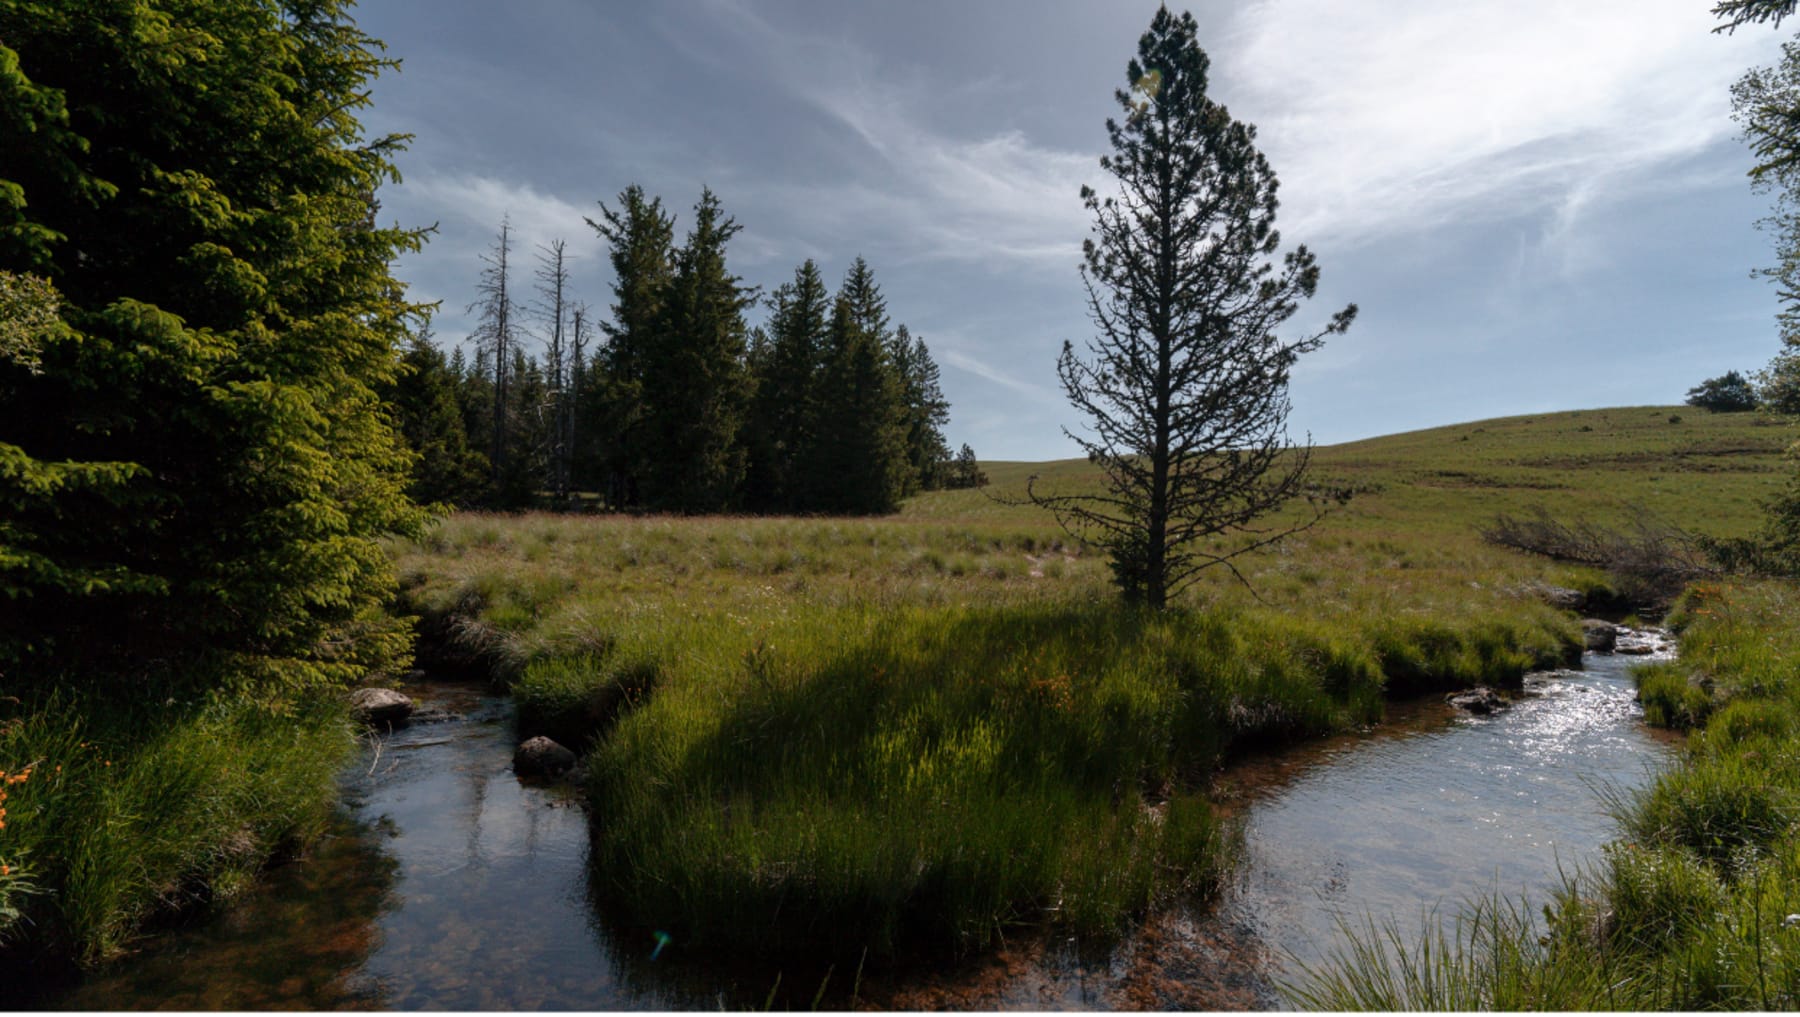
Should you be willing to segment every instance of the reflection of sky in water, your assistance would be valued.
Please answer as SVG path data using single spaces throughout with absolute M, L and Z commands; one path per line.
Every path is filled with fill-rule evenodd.
M 1365 912 L 1415 929 L 1429 907 L 1451 914 L 1466 898 L 1494 890 L 1510 895 L 1541 891 L 1557 882 L 1558 865 L 1572 872 L 1616 833 L 1595 787 L 1641 784 L 1664 751 L 1641 726 L 1626 657 L 1594 657 L 1589 672 L 1562 672 L 1531 680 L 1531 694 L 1493 716 L 1457 718 L 1447 726 L 1410 736 L 1344 742 L 1285 784 L 1261 795 L 1247 811 L 1248 861 L 1228 910 L 1272 945 L 1310 961 L 1320 960 L 1336 937 L 1336 915 L 1360 926 Z
M 392 771 L 377 760 L 376 777 L 369 782 L 364 815 L 381 818 L 399 833 L 384 847 L 399 861 L 398 902 L 379 919 L 381 947 L 366 961 L 357 979 L 378 987 L 385 1005 L 399 1009 L 527 1009 L 630 1005 L 614 985 L 612 968 L 598 948 L 584 897 L 587 837 L 584 815 L 567 793 L 523 786 L 510 771 L 511 738 L 505 726 L 463 733 L 454 752 L 390 745 Z

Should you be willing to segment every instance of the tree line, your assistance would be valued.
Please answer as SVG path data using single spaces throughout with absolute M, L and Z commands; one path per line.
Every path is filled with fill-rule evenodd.
M 566 244 L 559 239 L 537 249 L 529 285 L 521 288 L 512 228 L 504 221 L 483 264 L 476 292 L 472 355 L 459 346 L 446 355 L 423 329 L 403 357 L 408 368 L 391 392 L 396 422 L 418 455 L 411 493 L 423 502 L 502 508 L 591 505 L 617 510 L 713 512 L 881 513 L 916 491 L 977 486 L 985 480 L 968 445 L 953 456 L 942 433 L 950 411 L 928 345 L 891 319 L 870 265 L 856 257 L 834 295 L 810 258 L 766 297 L 728 270 L 725 248 L 740 228 L 709 189 L 694 206 L 691 227 L 678 246 L 675 216 L 635 184 L 586 222 L 606 242 L 613 278 L 610 316 L 603 321 L 573 296 Z M 752 328 L 746 316 L 760 305 L 767 320 Z

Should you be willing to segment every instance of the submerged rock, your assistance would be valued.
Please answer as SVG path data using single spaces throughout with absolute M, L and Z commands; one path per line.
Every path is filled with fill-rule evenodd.
M 1581 623 L 1583 631 L 1586 650 L 1599 653 L 1608 653 L 1613 652 L 1619 633 L 1618 627 L 1608 622 L 1597 619 L 1584 619 Z
M 1472 714 L 1481 715 L 1491 714 L 1510 705 L 1510 700 L 1488 686 L 1478 686 L 1473 689 L 1449 695 L 1445 699 L 1449 704 Z
M 523 743 L 516 749 L 513 762 L 515 772 L 521 776 L 558 775 L 570 769 L 575 765 L 576 757 L 574 753 L 548 737 L 536 736 Z
M 384 688 L 361 688 L 351 693 L 351 705 L 360 721 L 371 726 L 392 725 L 403 722 L 410 716 L 413 710 L 412 700 L 398 691 Z

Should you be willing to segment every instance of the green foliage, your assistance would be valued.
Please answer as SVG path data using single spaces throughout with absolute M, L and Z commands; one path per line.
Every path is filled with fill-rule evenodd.
M 1258 522 L 1303 492 L 1309 450 L 1289 447 L 1286 430 L 1288 377 L 1297 358 L 1348 327 L 1357 310 L 1350 304 L 1313 335 L 1285 341 L 1274 334 L 1316 290 L 1320 272 L 1304 245 L 1275 260 L 1281 239 L 1275 228 L 1277 179 L 1254 144 L 1255 132 L 1206 94 L 1209 59 L 1197 43 L 1194 17 L 1160 8 L 1127 67 L 1128 90 L 1114 92 L 1124 118 L 1106 124 L 1113 152 L 1100 160 L 1119 192 L 1104 198 L 1086 186 L 1081 194 L 1094 219 L 1081 270 L 1097 330 L 1084 361 L 1066 341 L 1056 365 L 1065 392 L 1093 436 L 1069 435 L 1107 476 L 1104 495 L 1026 489 L 1031 502 L 1051 510 L 1072 536 L 1107 548 L 1124 598 L 1159 609 L 1213 565 L 1235 570 L 1232 559 L 1317 520 L 1284 527 Z M 1251 533 L 1261 538 L 1226 550 L 1213 538 Z
M 336 776 L 354 746 L 345 706 L 337 696 L 283 713 L 243 698 L 126 707 L 112 701 L 99 710 L 94 703 L 57 693 L 31 704 L 10 704 L 0 721 L 0 767 L 13 779 L 0 821 L 0 866 L 24 868 L 32 885 L 26 898 L 0 874 L 0 938 L 23 933 L 38 945 L 59 945 L 88 963 L 117 955 L 147 918 L 231 896 L 283 845 L 303 844 L 317 835 L 337 798 Z
M 1709 379 L 1689 390 L 1685 404 L 1717 412 L 1743 412 L 1753 410 L 1758 406 L 1757 394 L 1747 379 L 1737 371 L 1731 371 L 1724 375 Z
M 9 361 L 34 373 L 40 369 L 42 346 L 51 332 L 60 326 L 58 295 L 49 281 L 27 273 L 21 274 L 0 270 L 0 361 Z
M 793 280 L 777 288 L 770 296 L 766 341 L 750 364 L 756 387 L 747 428 L 749 463 L 745 494 L 746 506 L 759 510 L 802 510 L 812 494 L 805 468 L 819 440 L 821 404 L 825 397 L 821 375 L 829 340 L 832 304 L 816 263 L 809 258 L 797 269 Z
M 392 579 L 377 538 L 417 527 L 421 517 L 402 495 L 410 458 L 391 430 L 375 390 L 393 378 L 406 309 L 386 265 L 419 235 L 374 225 L 372 194 L 394 173 L 389 159 L 400 138 L 365 138 L 355 116 L 384 60 L 336 2 L 6 2 L 0 13 L 0 149 L 8 153 L 0 188 L 0 270 L 47 277 L 61 295 L 61 327 L 43 339 L 36 366 L 0 361 L 0 500 L 6 507 L 0 563 L 9 608 L 0 619 L 0 656 L 13 680 L 316 685 L 392 664 L 407 652 L 405 624 L 382 613 Z
M 586 415 L 594 424 L 594 433 L 608 436 L 599 456 L 605 468 L 607 501 L 619 507 L 640 504 L 640 480 L 653 465 L 645 438 L 645 372 L 667 321 L 667 299 L 675 277 L 674 220 L 662 208 L 660 198 L 648 198 L 642 187 L 634 184 L 620 194 L 617 211 L 601 204 L 601 220 L 585 220 L 610 246 L 609 256 L 615 279 L 611 319 L 600 326 L 608 339 L 597 373 L 597 411 Z
M 707 189 L 694 208 L 695 222 L 676 258 L 664 305 L 665 318 L 651 334 L 655 340 L 641 349 L 643 389 L 641 394 L 647 467 L 637 481 L 645 504 L 651 508 L 689 512 L 721 511 L 734 502 L 744 469 L 744 450 L 738 438 L 748 394 L 744 365 L 746 329 L 742 311 L 753 302 L 754 292 L 726 270 L 725 246 L 741 227 L 724 213 L 716 196 Z
M 442 353 L 431 341 L 428 327 L 413 339 L 402 359 L 402 369 L 389 389 L 388 401 L 394 414 L 396 427 L 416 455 L 407 492 L 410 498 L 421 504 L 452 504 L 482 492 L 490 467 L 485 457 L 470 447 L 458 395 L 460 379 Z
M 907 489 L 910 465 L 907 459 L 907 413 L 903 383 L 891 358 L 891 336 L 885 302 L 866 262 L 858 257 L 846 275 L 833 309 L 821 379 L 821 395 L 815 447 L 805 463 L 806 507 L 837 514 L 866 514 L 892 512 Z

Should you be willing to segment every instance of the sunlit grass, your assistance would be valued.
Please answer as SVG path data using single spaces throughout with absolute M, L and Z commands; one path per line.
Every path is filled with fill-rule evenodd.
M 37 704 L 10 703 L 0 716 L 0 769 L 30 776 L 8 786 L 0 841 L 0 923 L 0 937 L 56 946 L 90 964 L 119 953 L 148 917 L 235 895 L 281 845 L 309 842 L 322 828 L 336 795 L 336 776 L 354 746 L 345 707 L 335 701 L 280 714 L 248 701 L 93 709 L 62 695 Z

